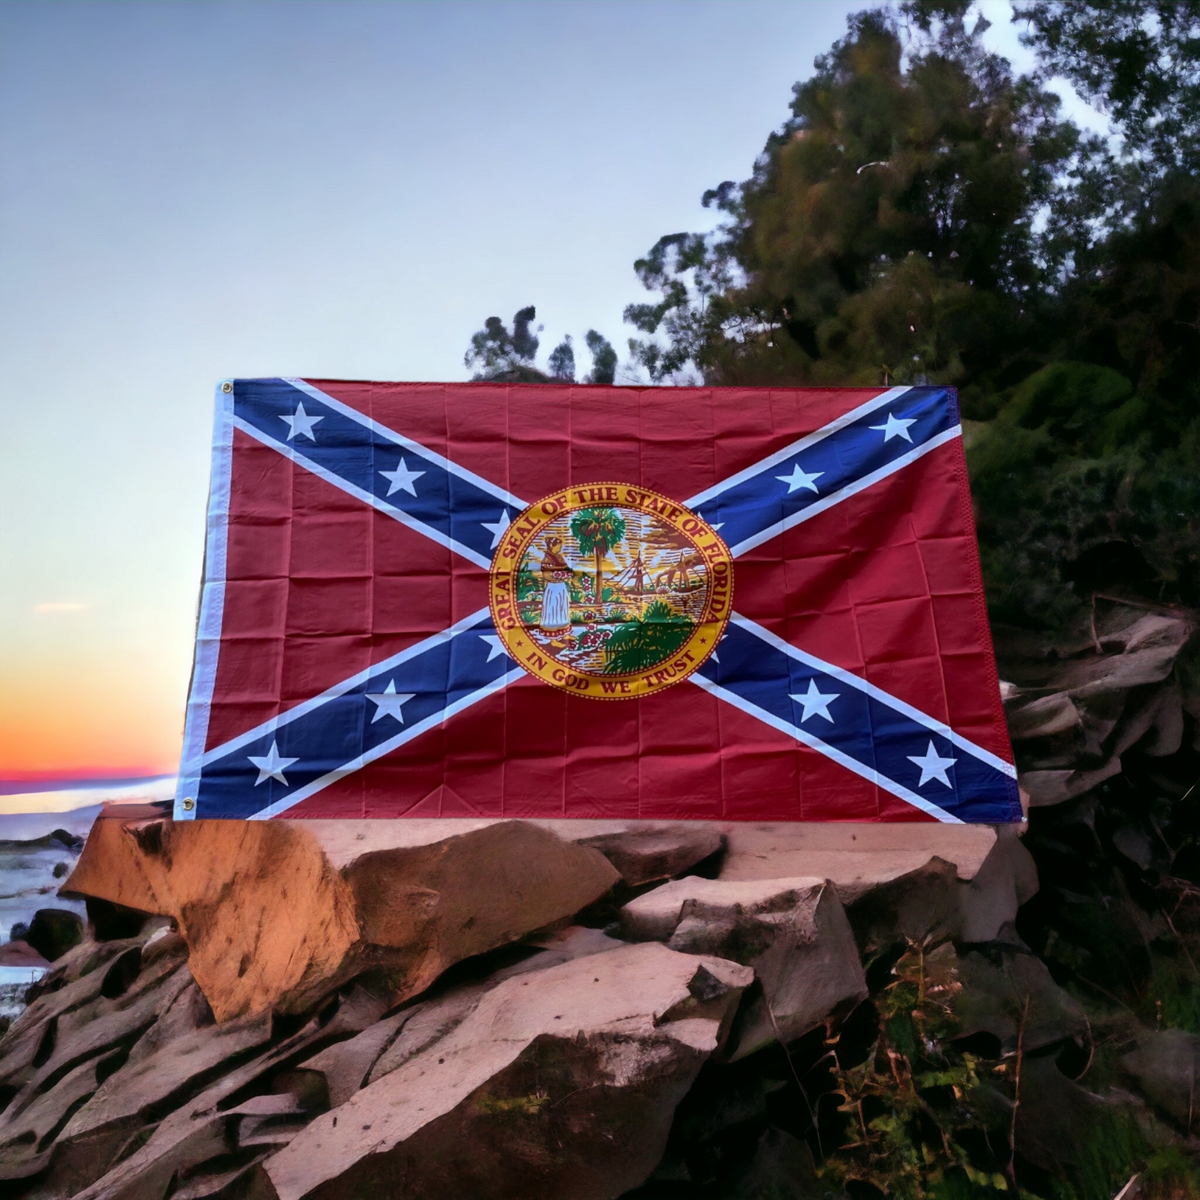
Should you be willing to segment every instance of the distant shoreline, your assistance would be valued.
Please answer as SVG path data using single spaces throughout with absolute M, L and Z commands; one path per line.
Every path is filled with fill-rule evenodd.
M 158 782 L 174 778 L 173 772 L 154 775 L 111 777 L 93 777 L 42 779 L 0 779 L 0 796 L 22 795 L 53 791 L 75 791 L 134 787 L 151 785 Z

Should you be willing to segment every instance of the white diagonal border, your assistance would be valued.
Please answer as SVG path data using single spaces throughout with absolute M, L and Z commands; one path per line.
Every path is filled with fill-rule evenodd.
M 340 767 L 318 778 L 286 797 L 250 815 L 247 819 L 254 820 L 270 819 L 329 786 L 350 775 L 428 730 L 444 722 L 465 709 L 494 694 L 527 674 L 523 668 L 517 667 L 498 678 L 411 726 Z
M 295 446 L 278 440 L 235 414 L 232 421 L 235 427 L 266 446 L 277 451 L 325 481 L 437 543 L 467 559 L 487 571 L 491 562 L 470 547 L 447 536 L 435 528 L 322 466 L 305 455 Z
M 800 453 L 865 416 L 888 404 L 896 401 L 913 389 L 908 386 L 892 388 L 874 397 L 825 425 L 774 453 L 683 502 L 687 507 L 692 509 Z
M 439 632 L 408 647 L 389 658 L 373 664 L 312 697 L 205 753 L 200 765 L 208 765 L 265 736 L 273 734 L 283 727 L 366 683 L 373 676 L 394 670 L 402 664 L 465 632 L 469 632 L 490 615 L 489 609 L 483 608 Z
M 785 721 L 725 688 L 697 674 L 692 674 L 687 680 L 730 704 L 828 757 L 842 766 L 944 823 L 964 823 L 961 819 L 952 815 L 926 799 L 830 745 L 801 727 Z
M 735 612 L 730 615 L 730 623 L 734 624 L 797 661 L 817 672 L 830 676 L 888 706 L 996 770 L 1014 780 L 1017 775 L 1015 767 L 952 729 L 949 725 L 919 710 L 850 671 L 820 659 L 799 649 L 752 620 Z
M 941 446 L 961 436 L 961 425 L 955 425 L 881 467 L 804 507 L 791 515 L 730 548 L 731 556 L 736 558 L 792 528 L 812 518 L 895 473 Z
M 300 379 L 281 376 L 285 382 L 389 441 L 429 460 L 447 472 L 458 477 L 521 511 L 528 505 L 504 489 L 454 462 L 438 453 L 376 421 L 360 411 L 329 395 Z

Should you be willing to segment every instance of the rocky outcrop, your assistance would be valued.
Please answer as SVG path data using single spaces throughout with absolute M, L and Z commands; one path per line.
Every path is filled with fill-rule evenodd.
M 533 824 L 515 821 L 307 822 L 157 821 L 129 824 L 99 821 L 63 891 L 172 918 L 189 948 L 189 967 L 219 1021 L 273 1009 L 300 1012 L 341 982 L 371 969 L 385 975 L 394 1003 L 421 992 L 454 962 L 517 940 L 532 931 L 567 918 L 609 890 L 619 875 L 599 851 L 567 842 Z

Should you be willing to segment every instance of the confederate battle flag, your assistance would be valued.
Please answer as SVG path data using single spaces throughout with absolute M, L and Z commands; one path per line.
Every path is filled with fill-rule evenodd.
M 204 584 L 175 818 L 488 817 L 1009 822 L 1021 816 L 986 617 L 954 391 L 936 386 L 866 389 L 625 388 L 560 384 L 395 384 L 265 379 L 227 381 L 219 385 Z

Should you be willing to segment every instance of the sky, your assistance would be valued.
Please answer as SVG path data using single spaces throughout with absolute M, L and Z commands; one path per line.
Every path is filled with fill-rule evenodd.
M 664 233 L 712 227 L 700 194 L 724 179 L 745 179 L 768 133 L 785 119 L 791 90 L 864 4 L 815 0 L 0 0 L 0 784 L 171 773 L 178 762 L 201 569 L 214 383 L 235 376 L 464 380 L 463 351 L 485 317 L 536 303 L 545 347 L 595 326 L 623 349 L 622 308 L 642 296 L 631 264 Z M 1003 0 L 985 0 L 994 45 L 1023 63 Z

